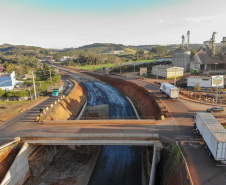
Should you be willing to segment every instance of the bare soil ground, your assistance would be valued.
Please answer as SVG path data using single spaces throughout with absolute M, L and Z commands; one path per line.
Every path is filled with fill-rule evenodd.
M 74 146 L 59 146 L 57 147 L 58 153 L 55 155 L 51 164 L 41 175 L 41 176 L 37 182 L 34 182 L 34 185 L 65 185 L 63 184 L 72 185 L 85 185 L 89 177 L 98 154 L 99 154 L 100 146 L 76 146 L 72 145 Z
M 31 107 L 35 105 L 39 102 L 43 100 L 46 97 L 44 97 L 37 100 L 19 101 L 1 101 L 0 104 L 0 125 L 16 116 L 21 113 L 27 110 Z

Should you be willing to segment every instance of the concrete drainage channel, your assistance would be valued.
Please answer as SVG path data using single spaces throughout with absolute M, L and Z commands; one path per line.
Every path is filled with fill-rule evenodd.
M 81 146 L 79 147 L 74 145 L 61 147 L 55 146 L 41 146 L 29 145 L 25 142 L 21 147 L 4 178 L 3 177 L 1 185 L 8 184 L 37 184 L 42 182 L 37 180 L 41 174 L 46 183 L 52 183 L 67 184 L 74 183 L 78 184 L 79 180 L 82 185 L 88 184 L 87 177 L 91 177 L 92 170 L 95 170 L 94 166 L 96 166 L 100 152 L 101 146 Z M 54 176 L 52 176 L 48 173 L 48 169 L 56 173 L 56 169 L 60 169 L 64 170 L 69 169 L 62 176 L 58 177 L 58 181 L 54 181 Z M 156 155 L 153 155 L 152 163 L 152 167 L 150 179 L 150 184 L 153 184 L 154 180 L 155 173 Z M 73 158 L 73 160 L 67 162 L 67 161 L 58 166 L 57 162 L 60 157 L 69 158 Z M 8 147 L 12 147 L 12 145 L 19 141 L 18 138 L 17 140 L 1 148 L 1 150 L 7 150 Z M 78 119 L 80 119 L 84 113 L 87 105 L 87 102 L 86 102 L 80 112 Z M 130 100 L 129 101 L 136 115 L 139 120 L 139 116 L 134 106 Z M 78 168 L 86 174 L 84 175 L 76 173 L 72 173 L 72 171 L 78 171 Z M 142 184 L 146 185 L 147 184 L 144 179 Z M 84 161 L 78 166 L 79 161 Z M 73 163 L 71 167 L 69 163 Z M 74 175 L 77 177 L 73 179 Z M 73 155 L 69 155 L 70 152 Z

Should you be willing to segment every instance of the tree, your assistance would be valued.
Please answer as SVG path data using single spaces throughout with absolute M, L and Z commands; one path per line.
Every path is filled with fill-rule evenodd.
M 113 60 L 113 62 L 115 65 L 115 67 L 118 67 L 122 61 L 121 58 L 117 57 Z
M 1 89 L 0 90 L 0 97 L 3 97 L 5 95 L 5 91 Z
M 15 69 L 15 65 L 13 64 L 7 64 L 9 65 L 5 66 L 5 71 L 8 73 L 12 73 Z
M 169 53 L 168 49 L 164 46 L 158 46 L 157 48 L 157 52 L 161 57 Z

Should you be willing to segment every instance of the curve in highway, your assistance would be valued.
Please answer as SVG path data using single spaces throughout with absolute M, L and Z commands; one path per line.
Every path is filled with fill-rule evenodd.
M 142 184 L 142 180 L 141 149 L 139 146 L 104 146 L 101 152 L 93 172 L 89 181 L 88 185 L 137 185 Z M 91 106 L 105 104 L 109 104 L 110 112 L 109 116 L 115 119 L 124 118 L 134 118 L 134 114 L 132 108 L 127 100 L 118 90 L 111 86 L 107 84 L 103 84 L 99 82 L 94 81 L 92 82 L 85 82 L 81 84 L 87 92 L 88 106 Z

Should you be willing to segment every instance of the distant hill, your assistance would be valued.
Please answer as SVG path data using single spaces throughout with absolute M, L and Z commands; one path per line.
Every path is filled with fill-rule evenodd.
M 95 48 L 110 48 L 114 50 L 122 50 L 127 46 L 125 46 L 122 44 L 105 43 L 94 43 L 92 44 L 83 46 L 78 48 L 78 49 L 82 49 Z
M 52 52 L 47 49 L 39 47 L 31 46 L 19 45 L 3 44 L 4 45 L 0 45 L 0 52 L 5 55 L 27 55 L 32 56 L 47 55 L 52 54 L 50 53 Z

